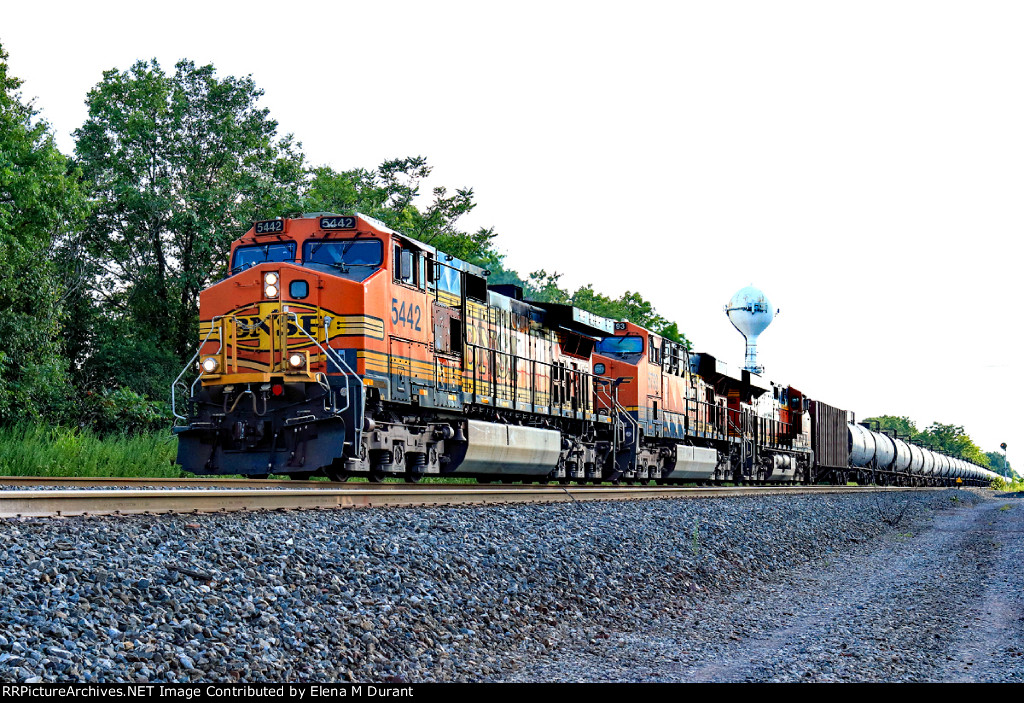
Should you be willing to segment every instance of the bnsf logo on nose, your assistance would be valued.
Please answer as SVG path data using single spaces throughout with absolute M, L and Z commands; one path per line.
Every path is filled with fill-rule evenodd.
M 266 337 L 272 333 L 267 319 L 257 316 L 237 317 L 238 322 L 236 336 L 238 340 Z M 301 328 L 316 339 L 319 330 L 318 321 L 318 315 L 314 314 L 304 315 L 297 315 Z M 299 329 L 291 319 L 287 324 L 287 336 L 306 336 L 300 334 Z

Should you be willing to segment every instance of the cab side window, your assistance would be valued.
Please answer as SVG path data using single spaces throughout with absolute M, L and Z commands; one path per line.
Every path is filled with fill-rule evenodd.
M 396 244 L 394 247 L 394 281 L 402 283 L 412 286 L 418 286 L 420 269 L 419 253 Z

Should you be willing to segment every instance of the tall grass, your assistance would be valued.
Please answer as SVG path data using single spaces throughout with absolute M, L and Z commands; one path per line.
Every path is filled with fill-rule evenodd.
M 25 425 L 0 428 L 0 476 L 45 476 L 178 477 L 182 475 L 179 467 L 170 465 L 176 454 L 177 441 L 169 431 L 127 436 L 119 435 L 101 437 L 91 431 L 50 426 Z
M 1024 479 L 1015 476 L 1012 480 L 1005 477 L 1000 476 L 992 481 L 991 486 L 994 489 L 998 491 L 1011 492 L 1019 492 L 1024 491 Z

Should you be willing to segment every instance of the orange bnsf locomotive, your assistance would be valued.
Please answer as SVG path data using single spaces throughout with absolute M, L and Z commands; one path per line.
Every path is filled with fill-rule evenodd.
M 709 354 L 691 354 L 681 345 L 629 322 L 614 322 L 615 336 L 597 341 L 595 372 L 619 382 L 613 397 L 619 406 L 616 414 L 624 426 L 622 447 L 628 450 L 616 453 L 614 473 L 627 479 L 697 481 L 751 480 L 760 481 L 804 481 L 811 477 L 810 418 L 799 390 L 767 384 L 765 388 L 747 371 L 733 377 L 726 366 Z
M 487 271 L 407 237 L 368 216 L 323 214 L 258 222 L 232 246 L 229 276 L 201 292 L 198 376 L 189 387 L 182 380 L 193 364 L 182 371 L 172 391 L 180 467 L 196 474 L 288 475 L 298 479 L 323 474 L 335 481 L 362 475 L 375 482 L 392 475 L 415 481 L 426 475 L 455 475 L 487 480 L 668 482 L 878 480 L 906 483 L 948 482 L 961 473 L 967 482 L 987 483 L 988 477 L 934 456 L 931 473 L 910 463 L 926 455 L 892 439 L 892 450 L 875 447 L 884 437 L 851 423 L 847 413 L 744 370 L 737 376 L 710 354 L 696 354 L 635 324 L 604 319 L 572 306 L 523 300 L 518 286 L 487 286 Z M 903 466 L 899 444 L 910 458 Z
M 184 426 L 178 426 L 178 464 L 197 474 L 289 475 L 302 478 L 321 472 L 338 481 L 359 474 L 376 481 L 393 474 L 415 481 L 426 474 L 453 474 L 489 478 L 598 477 L 609 453 L 611 417 L 599 411 L 591 355 L 596 338 L 611 333 L 611 322 L 567 306 L 539 306 L 488 288 L 483 270 L 400 234 L 367 216 L 320 215 L 259 222 L 232 246 L 230 276 L 201 292 L 199 377 L 190 389 Z

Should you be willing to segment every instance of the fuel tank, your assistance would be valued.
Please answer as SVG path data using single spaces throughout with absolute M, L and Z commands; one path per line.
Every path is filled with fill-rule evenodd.
M 468 420 L 467 447 L 464 458 L 455 470 L 454 474 L 498 474 L 543 476 L 549 474 L 557 467 L 561 449 L 561 436 L 558 431 L 529 427 Z
M 685 479 L 708 480 L 712 478 L 718 462 L 718 452 L 714 449 L 681 445 L 676 445 L 676 461 L 674 469 L 668 474 L 667 479 Z

